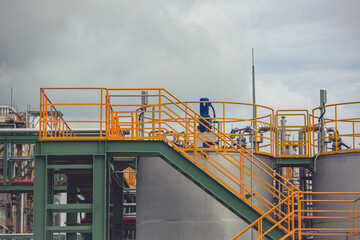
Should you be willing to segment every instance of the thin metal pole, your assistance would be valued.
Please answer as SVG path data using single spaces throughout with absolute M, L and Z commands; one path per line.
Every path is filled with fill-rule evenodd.
M 12 108 L 13 106 L 13 85 L 11 82 L 11 104 L 10 104 Z
M 252 90 L 253 116 L 253 120 L 252 124 L 253 126 L 253 130 L 251 136 L 251 160 L 252 158 L 251 167 L 251 176 L 250 183 L 251 191 L 252 193 L 253 185 L 253 158 L 255 143 L 254 138 L 256 126 L 255 127 L 256 122 L 255 124 L 256 112 L 255 114 L 256 109 L 255 104 L 256 104 L 255 91 L 255 74 L 254 55 L 254 48 L 252 48 Z M 253 229 L 251 229 L 251 239 L 253 239 Z M 253 198 L 251 196 L 251 202 L 253 202 Z M 262 230 L 260 229 L 259 229 L 260 231 Z

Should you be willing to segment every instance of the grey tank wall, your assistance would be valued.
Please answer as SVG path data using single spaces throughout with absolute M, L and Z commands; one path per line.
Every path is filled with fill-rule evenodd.
M 195 239 L 200 240 L 228 240 L 238 233 L 247 226 L 242 220 L 181 174 L 161 159 L 157 157 L 144 157 L 138 159 L 137 186 L 137 240 L 191 240 Z M 268 164 L 271 164 L 271 157 L 263 157 Z M 240 239 L 251 239 L 249 233 Z M 239 173 L 234 167 L 233 171 L 238 177 Z M 219 157 L 215 155 L 211 157 Z
M 340 154 L 332 154 L 319 157 L 317 161 L 317 168 L 316 173 L 313 173 L 313 192 L 360 192 L 360 153 L 342 153 Z M 350 224 L 348 219 L 322 219 L 317 220 L 315 219 L 313 223 L 315 228 L 349 228 Z M 349 203 L 314 203 L 314 207 L 318 210 L 327 210 L 332 209 L 349 210 Z M 314 199 L 320 200 L 324 199 L 329 200 L 354 200 L 360 196 L 353 195 L 340 196 L 332 195 L 314 195 Z M 331 236 L 331 239 L 336 240 L 348 240 L 347 236 Z M 314 236 L 314 240 L 325 240 L 329 239 L 329 236 Z M 350 213 L 331 213 L 331 216 L 344 216 L 348 217 Z

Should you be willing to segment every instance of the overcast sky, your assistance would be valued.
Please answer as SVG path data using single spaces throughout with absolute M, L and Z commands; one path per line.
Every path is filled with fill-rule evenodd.
M 320 88 L 328 89 L 329 103 L 359 100 L 360 82 L 360 0 L 303 0 L 299 1 L 279 0 L 264 0 L 194 1 L 190 0 L 172 1 L 127 0 L 109 1 L 92 0 L 82 1 L 33 1 L 0 0 L 0 105 L 10 104 L 10 88 L 13 83 L 15 100 L 20 110 L 25 110 L 27 104 L 31 104 L 32 111 L 39 108 L 39 87 L 65 86 L 140 87 L 164 87 L 182 100 L 196 100 L 202 97 L 208 97 L 212 100 L 228 100 L 251 103 L 251 47 L 255 49 L 257 103 L 276 108 L 311 108 L 318 105 Z

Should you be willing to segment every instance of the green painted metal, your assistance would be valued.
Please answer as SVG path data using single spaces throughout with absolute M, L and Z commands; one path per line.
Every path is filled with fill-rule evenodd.
M 112 228 L 113 226 L 113 236 L 114 240 L 123 240 L 123 209 L 124 195 L 123 191 L 119 185 L 114 183 L 113 185 L 113 189 L 114 209 L 114 218 Z M 123 180 L 123 174 L 119 174 L 119 178 Z M 112 180 L 116 181 L 115 179 Z
M 47 168 L 50 169 L 58 170 L 59 169 L 92 169 L 93 167 L 93 165 L 91 164 L 50 164 L 52 165 L 48 165 Z
M 45 225 L 46 227 L 46 209 L 45 207 L 47 203 L 47 193 L 46 195 L 47 187 L 47 171 L 46 167 L 47 163 L 47 156 L 41 155 L 36 155 L 35 158 L 35 174 L 34 172 L 35 177 L 34 198 L 34 237 L 35 240 L 43 240 L 47 239 L 46 236 Z
M 0 185 L 0 193 L 8 193 L 12 192 L 17 193 L 30 193 L 34 192 L 34 186 L 32 185 Z M 67 185 L 54 185 L 54 191 L 57 192 L 66 192 L 67 190 Z
M 8 141 L 5 141 L 4 144 L 4 150 L 3 167 L 3 185 L 7 185 L 7 173 L 8 169 L 7 165 L 8 155 Z
M 21 176 L 22 173 L 34 162 L 35 158 L 34 158 L 26 164 L 19 172 L 15 177 L 10 180 L 9 184 L 10 186 L 13 182 L 14 181 L 20 176 Z
M 275 169 L 281 167 L 304 167 L 310 169 L 308 170 L 312 170 L 314 167 L 314 158 L 304 157 L 284 157 L 282 158 L 274 158 L 273 161 L 273 168 Z
M 75 213 L 80 212 L 91 212 L 93 207 L 92 204 L 87 204 L 83 203 L 85 204 L 47 204 L 47 209 L 51 210 L 54 212 L 71 212 Z
M 93 197 L 93 207 L 94 221 L 94 226 L 93 233 L 99 234 L 93 239 L 107 239 L 104 231 L 107 227 L 105 222 L 106 204 L 106 176 L 104 155 L 113 156 L 159 156 L 176 169 L 192 181 L 226 207 L 249 224 L 258 219 L 262 215 L 252 208 L 235 195 L 229 190 L 211 177 L 166 143 L 162 141 L 71 141 L 61 142 L 47 141 L 36 144 L 41 146 L 40 151 L 49 155 L 85 155 L 94 154 L 92 155 L 102 154 L 101 158 L 94 158 L 94 184 L 93 188 L 96 193 Z M 277 227 L 268 234 L 269 239 L 279 239 L 285 233 Z M 269 221 L 265 221 L 263 224 L 264 231 L 270 228 L 273 224 Z
M 3 140 L 7 140 L 12 141 L 18 144 L 29 144 L 34 143 L 39 140 L 39 136 L 38 135 L 34 135 L 18 134 L 10 134 L 10 133 L 7 135 L 1 135 L 0 137 L 0 141 Z
M 0 234 L 0 239 L 4 239 L 2 240 L 8 239 L 12 239 L 10 240 L 17 239 L 33 239 L 33 235 L 31 234 Z
M 29 171 L 21 177 L 21 180 L 23 180 L 27 177 L 31 175 L 34 169 L 34 167 L 29 168 Z
M 68 183 L 67 200 L 67 204 L 76 204 L 77 200 L 77 176 L 75 175 L 69 175 L 68 178 Z M 67 223 L 66 221 L 67 227 L 72 227 L 77 225 L 77 213 L 75 212 L 68 212 L 66 213 L 67 217 Z M 66 239 L 69 240 L 76 240 L 77 238 L 77 234 L 72 231 L 66 231 Z
M 106 167 L 107 163 L 105 155 L 94 155 L 93 162 L 93 227 L 92 231 L 93 239 L 107 239 L 108 219 L 106 219 L 107 207 L 107 188 L 106 184 L 107 176 L 107 172 Z
M 34 191 L 34 186 L 32 185 L 0 185 L 0 193 L 7 193 L 11 192 L 18 193 L 30 193 Z
M 46 229 L 48 231 L 52 231 L 50 232 L 56 233 L 58 232 L 63 233 L 63 232 L 75 234 L 75 238 L 76 237 L 76 233 L 88 233 L 92 231 L 92 226 L 90 225 L 79 225 L 75 226 L 47 226 Z M 97 238 L 92 238 L 95 239 Z M 68 238 L 66 239 L 68 240 Z
M 47 187 L 46 192 L 46 205 L 42 207 L 45 207 L 45 209 L 48 204 L 53 204 L 54 202 L 54 171 L 52 170 L 47 170 L 47 168 L 45 172 L 46 176 Z M 50 209 L 46 209 L 46 225 L 44 226 L 52 226 L 53 224 L 53 211 Z M 45 239 L 47 240 L 52 238 L 52 231 L 47 229 L 46 228 L 45 237 L 46 235 Z M 48 164 L 48 159 L 46 159 L 46 169 Z

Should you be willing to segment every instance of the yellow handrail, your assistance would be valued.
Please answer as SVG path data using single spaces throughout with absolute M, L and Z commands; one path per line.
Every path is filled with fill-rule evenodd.
M 234 104 L 250 106 L 255 105 L 241 103 L 209 101 L 213 104 L 220 104 L 223 111 L 222 116 L 203 118 L 188 105 L 200 103 L 199 101 L 189 102 L 182 102 L 169 92 L 161 88 L 131 88 L 127 89 L 109 88 L 41 88 L 40 101 L 41 106 L 39 136 L 40 140 L 98 139 L 117 140 L 161 140 L 166 142 L 189 159 L 196 165 L 222 184 L 259 212 L 264 215 L 251 225 L 258 224 L 260 237 L 265 235 L 275 227 L 280 227 L 290 235 L 297 231 L 301 234 L 307 234 L 303 228 L 295 226 L 295 214 L 307 213 L 304 209 L 294 209 L 295 201 L 299 204 L 304 202 L 300 197 L 303 193 L 294 185 L 255 156 L 235 139 L 255 135 L 256 143 L 261 139 L 266 139 L 267 143 L 259 146 L 255 145 L 254 153 L 265 153 L 263 149 L 268 149 L 267 155 L 279 157 L 314 157 L 319 139 L 314 136 L 319 124 L 315 124 L 316 117 L 313 109 L 311 116 L 307 110 L 278 110 L 275 115 L 272 109 L 255 104 L 256 111 L 263 107 L 271 112 L 261 115 L 256 112 L 256 119 L 243 119 L 225 116 L 226 104 Z M 52 103 L 45 92 L 59 90 L 80 91 L 84 90 L 99 91 L 100 102 L 72 102 Z M 64 120 L 59 110 L 66 107 L 94 108 L 99 117 L 95 119 L 86 119 Z M 334 119 L 327 117 L 323 124 L 328 126 L 335 124 L 336 130 L 340 123 L 352 123 L 352 133 L 341 134 L 335 133 L 335 144 L 339 143 L 338 137 L 352 137 L 354 144 L 360 136 L 355 125 L 360 122 L 359 118 L 346 118 L 340 119 L 336 114 Z M 261 124 L 266 124 L 267 136 L 261 136 L 249 127 L 248 132 L 238 133 L 227 133 L 229 129 L 226 123 L 246 123 L 250 126 Z M 97 134 L 90 136 L 76 135 L 70 126 L 83 124 L 96 125 L 99 130 Z M 300 132 L 305 136 L 300 139 L 278 139 L 283 132 Z M 292 123 L 285 126 L 279 126 L 279 119 L 282 115 L 291 118 L 301 118 L 300 123 Z M 303 154 L 292 155 L 279 151 L 284 147 L 290 148 L 296 147 L 304 149 Z M 269 231 L 262 231 L 262 222 L 265 218 L 275 224 Z M 273 181 L 287 191 L 281 192 L 273 185 Z M 273 196 L 280 204 L 275 204 L 268 200 Z M 203 133 L 198 130 L 198 126 L 202 126 L 208 131 Z M 136 103 L 141 98 L 150 100 L 148 102 Z M 337 105 L 328 105 L 334 107 L 337 115 Z M 149 91 L 146 95 L 139 91 Z M 247 227 L 240 235 L 252 227 Z M 338 148 L 334 152 L 344 151 Z M 216 157 L 222 157 L 221 162 Z M 283 204 L 288 207 L 282 209 Z M 342 106 L 347 104 L 338 104 Z

